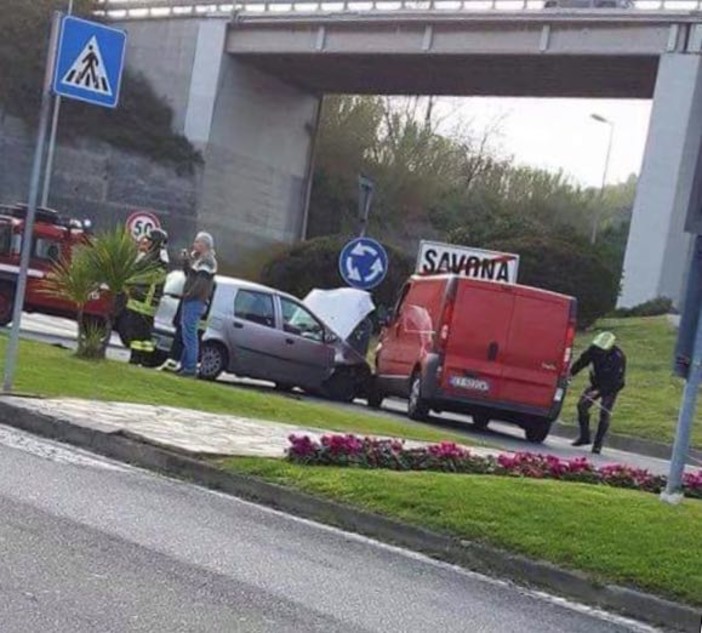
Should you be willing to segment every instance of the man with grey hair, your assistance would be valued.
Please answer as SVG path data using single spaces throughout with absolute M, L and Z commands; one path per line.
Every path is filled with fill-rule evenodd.
M 192 252 L 183 251 L 183 269 L 186 276 L 181 308 L 181 333 L 183 345 L 180 374 L 184 376 L 197 377 L 197 366 L 199 355 L 198 325 L 205 311 L 214 287 L 214 280 L 217 269 L 217 263 L 214 248 L 214 240 L 210 233 L 200 232 L 195 238 Z

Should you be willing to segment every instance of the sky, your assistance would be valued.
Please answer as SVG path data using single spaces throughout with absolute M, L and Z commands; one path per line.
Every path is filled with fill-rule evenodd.
M 586 186 L 600 186 L 603 178 L 610 126 L 593 120 L 590 115 L 595 113 L 612 122 L 614 126 L 612 149 L 607 178 L 608 184 L 626 180 L 629 175 L 640 171 L 651 109 L 651 100 L 557 99 L 476 97 L 472 98 L 441 99 L 436 107 L 437 117 L 441 122 L 440 127 L 447 131 L 458 127 L 466 127 L 479 136 L 483 130 L 491 129 L 490 146 L 502 156 L 513 156 L 516 162 L 555 171 L 562 170 L 577 183 Z

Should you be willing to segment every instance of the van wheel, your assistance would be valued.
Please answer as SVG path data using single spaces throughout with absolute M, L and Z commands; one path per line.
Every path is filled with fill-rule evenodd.
M 473 426 L 476 430 L 483 431 L 487 429 L 489 424 L 491 420 L 489 415 L 485 414 L 474 414 L 472 417 L 472 422 Z
M 7 283 L 2 283 L 0 286 L 0 327 L 5 327 L 11 323 L 12 319 L 14 305 L 15 289 L 14 285 Z
M 339 402 L 348 403 L 352 402 L 356 396 L 357 391 L 356 384 L 353 374 L 349 371 L 337 370 L 326 382 L 323 387 L 324 393 L 329 399 Z
M 420 372 L 416 371 L 411 378 L 410 391 L 408 407 L 408 415 L 410 419 L 420 421 L 426 420 L 429 414 L 429 407 L 421 395 L 422 391 L 422 381 Z
M 528 422 L 524 429 L 527 441 L 531 443 L 542 443 L 549 434 L 551 426 L 551 422 L 543 419 L 536 419 Z
M 207 341 L 202 345 L 200 357 L 200 366 L 199 377 L 204 380 L 213 381 L 217 379 L 228 367 L 228 356 L 224 347 L 219 343 Z

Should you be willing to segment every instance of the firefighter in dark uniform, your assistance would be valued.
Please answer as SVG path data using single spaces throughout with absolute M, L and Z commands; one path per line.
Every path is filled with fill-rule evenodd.
M 590 427 L 590 411 L 593 405 L 598 404 L 600 411 L 600 418 L 592 449 L 592 453 L 599 454 L 609 427 L 612 411 L 619 393 L 625 387 L 626 358 L 622 350 L 615 345 L 616 337 L 610 332 L 601 332 L 593 341 L 591 345 L 572 366 L 571 376 L 574 376 L 591 364 L 590 385 L 583 392 L 578 403 L 578 419 L 580 430 L 579 436 L 573 443 L 574 447 L 591 444 Z
M 166 232 L 161 229 L 154 229 L 140 241 L 138 260 L 144 267 L 150 269 L 144 282 L 130 286 L 127 293 L 127 330 L 131 349 L 130 363 L 139 365 L 150 366 L 154 365 L 153 359 L 155 348 L 152 338 L 154 319 L 163 291 L 169 262 L 166 247 L 168 236 Z

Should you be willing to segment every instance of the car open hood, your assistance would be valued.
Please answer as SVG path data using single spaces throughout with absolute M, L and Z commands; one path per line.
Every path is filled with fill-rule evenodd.
M 313 289 L 302 302 L 308 307 L 330 327 L 336 335 L 345 341 L 362 321 L 376 309 L 369 292 L 352 288 L 339 288 L 328 290 Z

